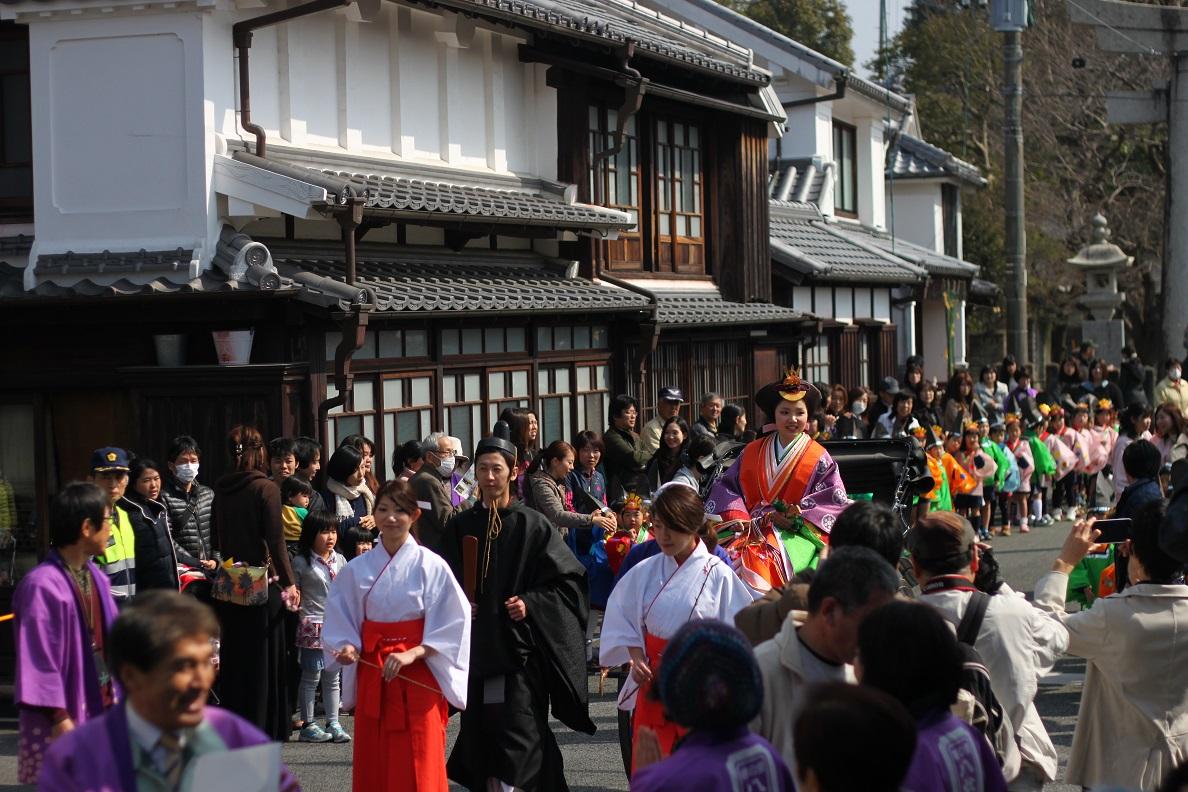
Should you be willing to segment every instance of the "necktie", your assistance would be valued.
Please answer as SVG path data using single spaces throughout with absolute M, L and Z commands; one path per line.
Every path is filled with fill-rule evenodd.
M 168 783 L 171 789 L 175 790 L 179 787 L 183 768 L 182 755 L 182 746 L 177 736 L 163 731 L 157 743 L 157 763 L 163 777 Z

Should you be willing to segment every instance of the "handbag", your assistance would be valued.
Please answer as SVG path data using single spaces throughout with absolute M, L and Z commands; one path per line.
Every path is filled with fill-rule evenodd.
M 215 576 L 212 582 L 211 594 L 214 599 L 233 604 L 250 607 L 265 605 L 268 601 L 269 595 L 268 588 L 271 578 L 270 572 L 273 561 L 265 543 L 266 554 L 264 566 L 237 565 L 217 567 Z

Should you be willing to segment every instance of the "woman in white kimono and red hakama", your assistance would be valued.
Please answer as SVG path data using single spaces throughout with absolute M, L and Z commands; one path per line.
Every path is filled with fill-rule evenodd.
M 374 515 L 381 539 L 372 550 L 352 560 L 333 582 L 325 612 L 322 639 L 328 658 L 344 665 L 359 663 L 352 786 L 356 791 L 445 792 L 448 788 L 445 759 L 448 706 L 466 708 L 471 624 L 471 607 L 448 565 L 441 557 L 419 545 L 409 532 L 420 514 L 413 491 L 405 481 L 385 483 L 376 495 Z
M 600 641 L 600 663 L 604 668 L 630 663 L 632 671 L 620 690 L 618 705 L 621 710 L 634 710 L 635 736 L 645 727 L 657 735 L 663 757 L 667 757 L 687 730 L 665 719 L 662 705 L 652 690 L 667 642 L 684 623 L 699 619 L 717 619 L 731 624 L 735 613 L 752 602 L 752 595 L 728 565 L 714 555 L 707 543 L 715 541 L 707 526 L 703 504 L 695 490 L 683 484 L 671 483 L 659 489 L 653 504 L 653 532 L 662 552 L 634 566 L 615 586 L 607 603 Z

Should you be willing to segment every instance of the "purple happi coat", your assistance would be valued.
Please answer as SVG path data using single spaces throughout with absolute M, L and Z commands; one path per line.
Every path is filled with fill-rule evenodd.
M 34 783 L 48 746 L 52 728 L 50 710 L 64 709 L 77 727 L 102 714 L 104 705 L 93 655 L 91 637 L 68 570 L 57 550 L 51 550 L 48 557 L 20 581 L 13 598 L 16 649 L 15 700 L 19 708 L 18 775 L 20 783 Z M 108 578 L 94 563 L 87 561 L 101 605 L 104 635 L 108 633 L 117 613 Z
M 45 792 L 137 792 L 136 774 L 125 704 L 113 708 L 102 716 L 63 736 L 47 752 L 38 787 Z M 252 724 L 228 711 L 208 706 L 205 711 L 205 720 L 230 751 L 270 742 L 269 738 Z M 278 788 L 280 792 L 300 792 L 300 784 L 282 764 Z
M 657 763 L 638 770 L 631 780 L 631 792 L 792 792 L 796 789 L 789 768 L 776 750 L 761 736 L 750 733 L 746 727 L 718 734 L 694 730 L 677 747 L 671 756 Z

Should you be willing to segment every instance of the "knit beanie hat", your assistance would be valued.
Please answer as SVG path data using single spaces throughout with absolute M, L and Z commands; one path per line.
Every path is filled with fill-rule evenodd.
M 660 666 L 658 685 L 661 702 L 671 720 L 690 729 L 727 730 L 746 724 L 759 713 L 763 696 L 763 683 L 760 671 L 748 641 L 739 630 L 718 620 L 694 620 L 681 627 L 666 646 Z

